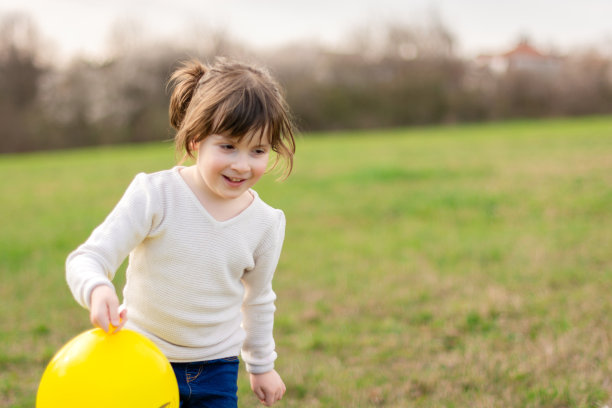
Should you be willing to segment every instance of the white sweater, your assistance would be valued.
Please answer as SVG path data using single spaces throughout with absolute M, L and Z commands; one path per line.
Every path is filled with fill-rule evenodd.
M 210 360 L 238 355 L 241 351 L 248 372 L 261 373 L 273 370 L 276 354 L 272 332 L 276 298 L 271 283 L 280 255 L 285 229 L 284 213 L 265 204 L 252 189 L 254 200 L 242 213 L 226 221 L 217 221 L 205 209 L 179 174 L 179 167 L 157 173 L 137 175 L 119 202 L 103 223 L 96 228 L 87 240 L 68 256 L 66 263 L 67 282 L 76 300 L 87 309 L 92 288 L 101 284 L 112 286 L 111 281 L 122 262 L 130 254 L 123 297 L 128 313 L 127 328 L 140 332 L 152 340 L 172 362 L 188 362 Z

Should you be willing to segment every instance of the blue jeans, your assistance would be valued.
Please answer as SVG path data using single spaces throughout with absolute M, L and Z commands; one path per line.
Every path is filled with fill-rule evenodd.
M 237 408 L 237 382 L 239 363 L 238 357 L 232 357 L 215 360 L 185 363 L 171 363 L 178 382 L 180 398 L 180 408 Z

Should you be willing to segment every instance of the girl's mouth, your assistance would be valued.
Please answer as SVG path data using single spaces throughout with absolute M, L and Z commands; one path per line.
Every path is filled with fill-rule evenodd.
M 241 178 L 229 177 L 224 175 L 225 180 L 227 181 L 232 185 L 239 185 L 245 181 L 246 179 Z

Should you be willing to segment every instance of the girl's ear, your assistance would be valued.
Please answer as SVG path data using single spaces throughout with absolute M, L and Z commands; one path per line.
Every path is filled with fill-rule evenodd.
M 197 152 L 199 149 L 199 144 L 202 142 L 200 141 L 193 141 L 189 142 L 190 151 L 194 152 Z

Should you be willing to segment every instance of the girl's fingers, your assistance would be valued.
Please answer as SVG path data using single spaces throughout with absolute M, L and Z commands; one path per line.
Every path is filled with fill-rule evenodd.
M 113 326 L 117 327 L 120 325 L 120 321 L 118 308 L 119 308 L 118 302 L 115 302 L 114 299 L 108 301 L 107 306 L 107 310 L 110 322 Z
M 108 332 L 109 326 L 109 321 L 108 316 L 104 313 L 99 313 L 97 314 L 92 314 L 91 319 L 91 323 L 96 327 L 98 327 L 104 330 L 104 331 Z
M 124 306 L 120 306 L 122 307 L 119 307 L 119 315 L 118 313 L 119 319 L 119 324 L 114 326 L 114 328 L 110 331 L 113 333 L 117 332 L 123 328 L 127 320 L 127 308 L 126 310 Z

